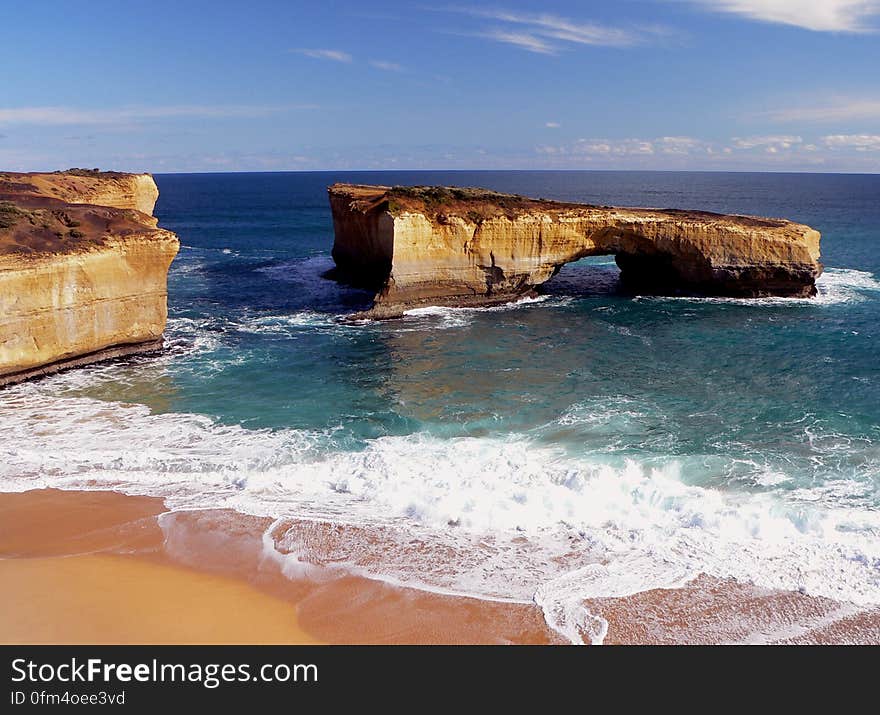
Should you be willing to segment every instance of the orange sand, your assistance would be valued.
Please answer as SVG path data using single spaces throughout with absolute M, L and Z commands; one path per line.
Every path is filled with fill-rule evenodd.
M 142 559 L 113 555 L 85 555 L 70 557 L 29 558 L 0 560 L 0 579 L 4 584 L 0 617 L 0 639 L 3 643 L 198 644 L 305 644 L 318 642 L 299 627 L 292 604 L 261 592 L 247 583 L 173 566 L 153 563 Z
M 173 513 L 159 526 L 157 516 L 165 511 L 161 500 L 106 492 L 35 491 L 0 495 L 0 643 L 504 643 L 539 644 L 564 642 L 545 625 L 540 609 L 531 604 L 494 603 L 468 598 L 443 596 L 395 586 L 318 567 L 310 577 L 286 578 L 273 561 L 262 558 L 262 537 L 272 520 L 221 510 Z M 763 589 L 750 584 L 702 576 L 681 589 L 645 591 L 629 597 L 586 600 L 585 608 L 610 624 L 605 643 L 880 643 L 880 608 L 862 608 L 804 594 Z M 283 529 L 317 529 L 316 525 L 288 522 Z M 368 538 L 359 532 L 351 538 Z
M 0 629 L 0 643 L 85 643 L 108 644 L 141 643 L 537 643 L 560 642 L 547 628 L 537 606 L 493 603 L 468 598 L 446 597 L 350 576 L 294 581 L 269 568 L 258 568 L 255 548 L 268 520 L 218 510 L 177 514 L 169 541 L 156 519 L 165 510 L 161 500 L 110 493 L 48 490 L 0 495 Z
M 0 643 L 174 644 L 245 643 L 305 644 L 318 642 L 298 626 L 294 604 L 261 591 L 247 582 L 176 565 L 161 557 L 162 535 L 155 517 L 164 510 L 160 500 L 105 493 L 42 491 L 0 495 L 0 604 Z

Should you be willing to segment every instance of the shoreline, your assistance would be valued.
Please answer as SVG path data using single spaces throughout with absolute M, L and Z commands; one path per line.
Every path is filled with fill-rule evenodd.
M 322 565 L 309 565 L 295 573 L 264 553 L 262 539 L 273 519 L 223 510 L 167 512 L 162 499 L 107 491 L 37 490 L 0 494 L 0 577 L 6 585 L 0 598 L 0 643 L 123 643 L 470 644 L 563 644 L 569 641 L 549 628 L 538 605 L 444 595 L 350 574 Z M 880 606 L 862 607 L 817 597 L 702 575 L 679 588 L 645 591 L 628 596 L 584 600 L 588 613 L 607 623 L 606 644 L 794 643 L 880 644 Z M 578 634 L 589 643 L 587 629 Z
M 106 491 L 36 490 L 0 494 L 0 577 L 7 586 L 0 593 L 0 643 L 179 644 L 213 643 L 370 644 L 561 643 L 561 639 L 548 629 L 537 606 L 440 595 L 316 567 L 308 576 L 287 577 L 276 563 L 255 555 L 267 520 L 224 511 L 178 512 L 171 528 L 159 526 L 160 515 L 168 513 L 161 499 Z

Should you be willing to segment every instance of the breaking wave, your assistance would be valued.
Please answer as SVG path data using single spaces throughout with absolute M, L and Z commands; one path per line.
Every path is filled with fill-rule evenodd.
M 146 406 L 51 395 L 41 383 L 7 389 L 0 407 L 0 479 L 7 491 L 38 488 L 105 489 L 163 497 L 171 510 L 231 508 L 247 514 L 304 520 L 316 524 L 345 524 L 370 537 L 341 540 L 310 538 L 308 529 L 289 529 L 274 546 L 302 563 L 327 563 L 395 583 L 482 598 L 538 602 L 551 626 L 571 640 L 601 642 L 606 625 L 583 609 L 582 600 L 676 586 L 702 573 L 859 603 L 880 603 L 880 513 L 857 499 L 867 485 L 857 480 L 838 480 L 833 487 L 784 491 L 706 488 L 687 483 L 682 474 L 705 459 L 700 454 L 645 460 L 598 453 L 574 455 L 534 436 L 437 438 L 424 432 L 366 440 L 361 450 L 342 449 L 333 431 L 251 430 L 192 414 L 153 414 Z M 603 416 L 582 405 L 561 416 L 559 423 L 639 420 L 640 407 L 622 400 Z M 754 479 L 785 480 L 787 475 L 759 475 Z

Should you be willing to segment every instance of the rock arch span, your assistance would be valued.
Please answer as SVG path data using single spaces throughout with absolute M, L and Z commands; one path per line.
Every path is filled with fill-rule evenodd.
M 620 208 L 538 200 L 481 189 L 442 187 L 395 187 L 337 184 L 329 188 L 335 235 L 333 254 L 339 279 L 377 291 L 370 317 L 394 317 L 418 305 L 474 306 L 495 304 L 520 298 L 553 276 L 565 263 L 596 255 L 615 255 L 624 284 L 635 292 L 657 294 L 687 294 L 746 297 L 815 295 L 815 281 L 822 269 L 819 258 L 820 233 L 805 225 L 785 220 L 693 211 Z

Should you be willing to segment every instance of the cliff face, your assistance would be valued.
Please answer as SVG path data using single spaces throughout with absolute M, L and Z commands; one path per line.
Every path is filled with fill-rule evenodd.
M 635 291 L 645 293 L 738 296 L 809 296 L 815 294 L 815 278 L 820 274 L 819 233 L 810 227 L 783 220 L 712 214 L 707 212 L 600 207 L 529 199 L 477 189 L 455 189 L 440 187 L 389 187 L 336 184 L 329 189 L 335 232 L 333 253 L 341 278 L 378 291 L 372 314 L 378 317 L 392 316 L 419 304 L 474 305 L 504 302 L 525 294 L 554 275 L 563 264 L 591 255 L 615 254 L 623 282 Z
M 172 233 L 158 228 L 151 214 L 159 190 L 149 175 L 81 173 L 0 174 L 0 386 L 70 366 L 160 348 L 167 315 L 167 270 L 178 249 L 178 240 Z

